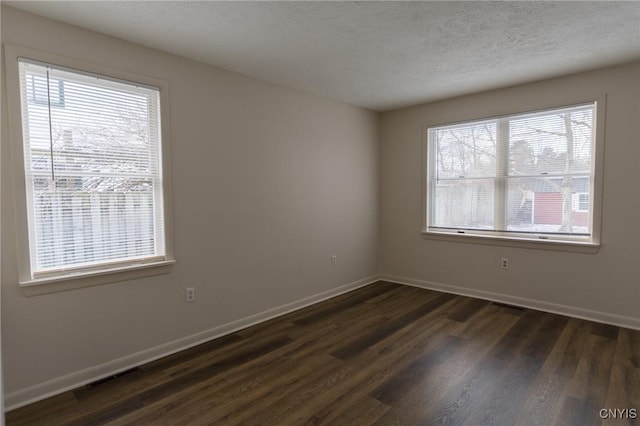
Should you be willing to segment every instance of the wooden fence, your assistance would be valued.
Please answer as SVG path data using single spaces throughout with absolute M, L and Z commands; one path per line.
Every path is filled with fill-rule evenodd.
M 149 192 L 83 192 L 53 191 L 39 194 L 35 198 L 35 236 L 37 251 L 37 268 L 44 269 L 126 258 L 153 255 L 155 251 L 153 193 Z

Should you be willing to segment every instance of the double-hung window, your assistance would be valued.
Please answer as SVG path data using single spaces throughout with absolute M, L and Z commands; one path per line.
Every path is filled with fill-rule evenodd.
M 594 233 L 594 213 L 598 207 L 594 205 L 596 138 L 596 103 L 592 102 L 561 108 L 428 128 L 427 169 L 426 232 L 443 235 L 490 237 L 501 239 L 528 240 L 588 244 L 598 243 Z
M 165 184 L 164 180 L 160 100 L 161 88 L 21 58 L 18 62 L 22 131 L 22 143 L 28 248 L 21 279 L 23 285 L 151 267 L 170 263 L 165 224 Z

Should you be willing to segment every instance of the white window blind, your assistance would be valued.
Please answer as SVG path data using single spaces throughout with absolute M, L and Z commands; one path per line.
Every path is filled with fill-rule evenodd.
M 159 89 L 33 62 L 21 59 L 19 63 L 31 273 L 33 278 L 68 271 L 89 270 L 112 265 L 152 262 L 165 259 L 165 250 L 161 156 Z
M 526 114 L 508 116 L 487 120 L 430 128 L 428 132 L 428 160 L 427 231 L 506 236 L 525 238 L 590 241 L 592 234 L 593 216 L 594 146 L 595 103 Z

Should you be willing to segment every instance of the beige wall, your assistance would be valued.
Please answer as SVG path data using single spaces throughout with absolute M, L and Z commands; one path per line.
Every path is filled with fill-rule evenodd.
M 166 275 L 26 298 L 17 286 L 13 203 L 12 165 L 7 134 L 6 98 L 2 97 L 2 344 L 8 406 L 103 373 L 107 370 L 214 334 L 226 324 L 319 294 L 327 294 L 349 283 L 360 284 L 377 272 L 378 150 L 378 114 L 369 111 L 260 81 L 4 7 L 2 11 L 2 41 L 157 78 L 169 82 L 174 230 L 176 266 Z M 184 287 L 196 287 L 197 301 L 191 305 L 184 302 Z M 338 266 L 330 266 L 330 255 L 337 254 Z M 205 331 L 191 340 L 183 338 Z
M 381 122 L 381 223 L 381 270 L 386 276 L 404 282 L 498 299 L 623 324 L 640 326 L 640 168 L 640 64 L 636 63 L 500 90 L 452 99 L 384 113 Z M 597 254 L 583 254 L 428 240 L 421 237 L 422 191 L 421 180 L 423 135 L 426 126 L 479 118 L 525 110 L 533 105 L 559 106 L 566 102 L 604 92 L 607 97 L 605 133 L 604 180 L 604 199 L 602 223 L 602 246 Z M 510 258 L 510 269 L 504 272 L 499 266 L 501 257 Z

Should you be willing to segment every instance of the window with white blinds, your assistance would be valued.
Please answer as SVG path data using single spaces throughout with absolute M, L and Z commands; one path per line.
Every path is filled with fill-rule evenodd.
M 22 126 L 31 273 L 33 279 L 41 277 L 165 260 L 165 238 L 159 89 L 143 85 L 20 59 L 19 69 L 22 115 Z
M 430 128 L 428 132 L 427 181 L 427 232 L 496 236 L 509 238 L 585 242 L 591 242 L 593 234 L 595 141 L 596 102 L 563 108 Z

